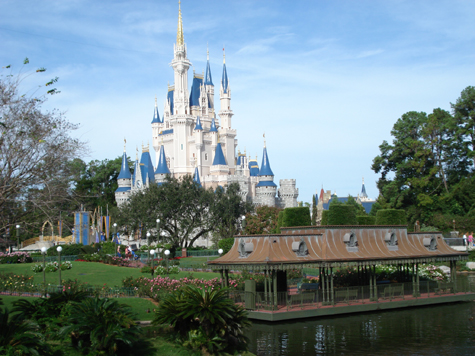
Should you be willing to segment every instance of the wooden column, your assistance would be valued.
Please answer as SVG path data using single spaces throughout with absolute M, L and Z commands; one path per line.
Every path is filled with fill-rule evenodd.
M 331 266 L 330 270 L 330 274 L 331 288 L 330 292 L 331 296 L 331 304 L 334 305 L 334 292 L 333 275 L 333 269 Z
M 277 289 L 277 271 L 275 270 L 273 270 L 273 283 L 274 301 L 273 306 L 277 307 L 275 308 L 277 309 L 278 300 Z
M 267 283 L 268 275 L 268 271 L 266 270 L 264 270 L 264 301 L 267 301 L 268 297 L 268 288 Z

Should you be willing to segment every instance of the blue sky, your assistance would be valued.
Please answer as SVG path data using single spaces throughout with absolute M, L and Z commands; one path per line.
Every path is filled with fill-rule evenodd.
M 360 193 L 362 176 L 370 197 L 377 198 L 377 176 L 370 168 L 383 140 L 390 140 L 391 127 L 403 113 L 413 110 L 429 112 L 438 107 L 448 110 L 464 88 L 475 83 L 475 1 L 226 1 L 201 1 L 183 0 L 181 4 L 185 39 L 189 58 L 198 73 L 205 69 L 207 43 L 209 47 L 212 76 L 218 94 L 222 68 L 222 47 L 226 47 L 226 64 L 232 92 L 233 127 L 237 129 L 240 150 L 262 159 L 263 136 L 265 131 L 270 162 L 277 184 L 279 179 L 295 178 L 300 192 L 299 200 L 310 202 L 313 194 L 322 187 L 343 196 Z M 62 93 L 51 97 L 45 107 L 63 110 L 70 121 L 80 124 L 77 136 L 89 142 L 90 154 L 84 160 L 114 158 L 123 152 L 123 138 L 127 137 L 127 151 L 134 159 L 136 147 L 151 140 L 151 125 L 155 94 L 162 114 L 168 83 L 173 84 L 173 72 L 170 66 L 177 33 L 178 1 L 39 1 L 3 0 L 0 4 L 0 63 L 19 70 L 24 57 L 29 57 L 31 69 L 44 66 L 49 70 L 43 75 L 29 77 L 23 85 L 31 85 L 56 76 L 60 78 L 56 86 Z

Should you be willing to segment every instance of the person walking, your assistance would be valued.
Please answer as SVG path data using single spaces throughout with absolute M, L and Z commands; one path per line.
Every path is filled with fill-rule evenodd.
M 466 247 L 467 245 L 467 237 L 468 233 L 464 233 L 463 238 L 463 246 Z
M 468 237 L 469 241 L 470 241 L 474 244 L 472 245 L 475 246 L 475 241 L 473 241 L 473 232 L 471 232 Z
M 468 235 L 468 246 L 471 247 L 473 242 L 473 237 L 472 235 Z

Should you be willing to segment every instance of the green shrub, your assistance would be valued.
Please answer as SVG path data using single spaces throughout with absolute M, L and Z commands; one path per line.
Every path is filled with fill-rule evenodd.
M 362 215 L 364 216 L 357 216 L 357 224 L 360 225 L 376 225 L 376 218 L 373 216 L 366 216 Z
M 66 245 L 61 245 L 62 249 L 61 254 L 62 256 L 66 256 L 79 255 L 81 252 L 81 248 L 85 245 L 79 244 L 64 244 Z M 57 246 L 51 246 L 47 251 L 47 256 L 57 256 L 58 254 L 57 250 Z
M 141 273 L 144 273 L 151 274 L 152 270 L 151 267 L 147 266 L 145 266 L 141 268 Z
M 279 221 L 282 213 L 282 223 L 278 226 L 282 227 L 305 226 L 310 226 L 311 224 L 310 210 L 309 207 L 296 207 L 292 208 L 286 208 L 281 212 L 279 214 Z
M 356 213 L 355 209 L 352 205 L 336 204 L 331 204 L 329 208 L 328 219 L 328 225 L 357 225 Z
M 329 211 L 327 210 L 323 210 L 322 212 L 322 216 L 321 225 L 328 225 L 328 215 Z
M 81 250 L 82 254 L 89 255 L 94 253 L 97 252 L 97 249 L 94 249 L 94 247 L 90 245 L 83 245 L 81 248 Z
M 235 238 L 225 238 L 218 241 L 218 247 L 221 249 L 223 249 L 223 255 L 227 253 L 232 247 L 234 243 Z
M 376 217 L 376 225 L 407 225 L 406 216 L 406 214 L 404 210 L 400 209 L 382 209 L 377 212 Z
M 109 242 L 105 242 L 101 243 L 101 251 L 103 254 L 114 255 L 116 254 L 117 250 L 117 246 L 115 243 L 108 241 Z

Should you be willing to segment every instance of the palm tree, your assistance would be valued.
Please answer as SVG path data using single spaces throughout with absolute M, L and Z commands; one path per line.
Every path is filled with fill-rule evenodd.
M 118 349 L 122 351 L 132 348 L 137 341 L 141 331 L 134 321 L 130 307 L 107 298 L 101 299 L 96 297 L 94 298 L 86 298 L 80 303 L 74 302 L 67 320 L 68 325 L 64 327 L 60 330 L 60 335 L 65 336 L 70 336 L 73 346 L 96 355 L 115 355 Z
M 8 309 L 0 309 L 0 354 L 5 355 L 51 355 L 51 349 L 44 341 L 44 336 L 38 332 L 38 328 L 35 323 L 28 321 L 17 322 L 11 318 Z
M 247 317 L 247 312 L 240 306 L 227 297 L 228 289 L 216 289 L 212 287 L 202 288 L 194 286 L 186 286 L 175 292 L 165 297 L 160 304 L 154 319 L 154 324 L 164 324 L 171 325 L 180 335 L 183 340 L 187 339 L 189 345 L 196 344 L 197 340 L 204 340 L 202 346 L 213 352 L 209 347 L 216 348 L 215 344 L 219 340 L 223 351 L 246 350 L 248 340 L 243 333 L 245 328 L 251 325 Z

